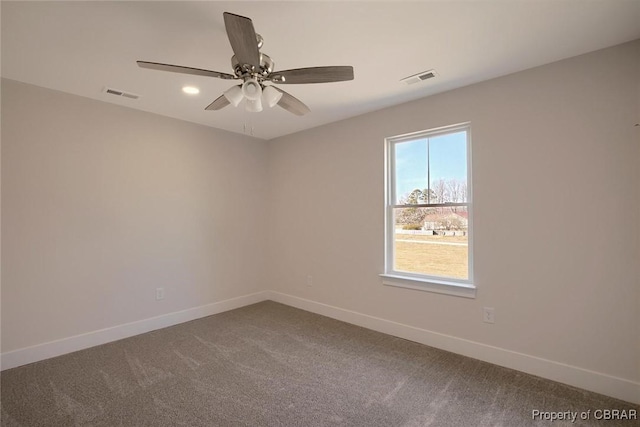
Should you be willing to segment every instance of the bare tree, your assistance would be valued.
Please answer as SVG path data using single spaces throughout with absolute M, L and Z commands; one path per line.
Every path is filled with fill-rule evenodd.
M 449 179 L 446 184 L 449 197 L 447 201 L 456 203 L 461 202 L 462 184 L 461 180 L 453 179 Z
M 448 199 L 448 187 L 446 183 L 443 179 L 439 179 L 432 184 L 432 190 L 435 197 L 435 203 L 445 203 Z
M 432 183 L 432 188 L 428 189 L 415 189 L 408 194 L 400 198 L 398 202 L 401 205 L 414 205 L 432 203 L 442 204 L 447 203 L 464 203 L 467 199 L 467 184 L 465 180 L 451 179 L 448 180 L 440 179 Z M 409 207 L 396 209 L 396 223 L 405 226 L 413 226 L 423 224 L 428 213 L 444 216 L 438 225 L 443 229 L 456 229 L 460 227 L 460 224 L 456 223 L 449 214 L 466 209 L 463 207 L 446 207 L 430 208 Z

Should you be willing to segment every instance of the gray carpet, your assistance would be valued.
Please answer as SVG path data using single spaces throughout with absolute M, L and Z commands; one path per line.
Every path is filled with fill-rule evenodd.
M 265 302 L 2 372 L 1 377 L 1 426 L 319 426 L 340 425 L 363 426 L 540 426 L 552 423 L 532 419 L 532 411 L 582 411 L 602 409 L 640 409 L 624 402 L 351 325 L 273 302 Z M 638 425 L 637 421 L 597 421 L 593 418 L 587 422 L 556 421 L 551 425 Z

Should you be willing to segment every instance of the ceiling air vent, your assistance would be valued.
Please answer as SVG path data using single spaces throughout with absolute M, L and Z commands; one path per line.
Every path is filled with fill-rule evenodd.
M 120 96 L 132 99 L 137 99 L 141 96 L 136 94 L 125 92 L 117 89 L 106 87 L 103 90 L 105 93 L 117 96 Z
M 407 83 L 405 84 L 410 85 L 416 83 L 433 78 L 437 76 L 437 74 L 435 70 L 429 70 L 401 79 L 401 81 Z

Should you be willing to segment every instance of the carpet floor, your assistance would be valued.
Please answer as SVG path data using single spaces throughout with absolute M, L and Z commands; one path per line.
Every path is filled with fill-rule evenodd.
M 638 406 L 519 372 L 369 330 L 269 301 L 1 372 L 1 426 L 313 426 L 515 426 L 572 425 L 637 426 L 639 421 L 608 421 L 595 419 L 596 410 L 640 411 Z M 589 420 L 544 421 L 533 417 L 535 409 L 542 412 L 590 412 Z

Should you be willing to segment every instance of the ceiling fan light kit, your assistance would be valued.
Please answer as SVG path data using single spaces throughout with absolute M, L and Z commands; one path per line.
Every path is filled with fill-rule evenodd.
M 237 86 L 232 86 L 231 88 L 224 92 L 223 96 L 235 107 L 237 107 L 242 100 L 243 99 L 242 86 L 243 85 L 239 85 Z
M 261 87 L 256 78 L 247 78 L 242 86 L 242 93 L 244 97 L 248 100 L 255 101 L 261 98 L 262 91 Z
M 218 78 L 228 80 L 234 79 L 243 81 L 242 85 L 235 85 L 226 91 L 209 105 L 205 110 L 219 110 L 229 105 L 237 106 L 245 99 L 245 110 L 252 112 L 261 112 L 263 102 L 270 107 L 277 105 L 294 114 L 302 116 L 311 110 L 297 98 L 282 90 L 265 84 L 266 81 L 275 84 L 303 84 L 336 82 L 353 80 L 353 66 L 332 66 L 301 68 L 274 72 L 274 61 L 267 55 L 260 52 L 264 39 L 255 32 L 251 19 L 226 12 L 223 15 L 227 34 L 234 54 L 231 59 L 234 75 L 209 70 L 137 60 L 139 67 L 165 71 Z
M 263 101 L 266 102 L 269 107 L 273 107 L 278 104 L 283 95 L 283 93 L 274 88 L 270 86 L 266 86 L 262 92 Z
M 251 112 L 259 112 L 263 110 L 262 105 L 261 99 L 259 97 L 258 99 L 252 100 L 248 99 L 246 100 L 245 107 L 246 111 Z
M 278 104 L 284 94 L 271 86 L 261 86 L 254 80 L 248 80 L 242 85 L 234 86 L 224 92 L 223 96 L 235 107 L 239 106 L 240 102 L 246 98 L 245 110 L 251 112 L 257 112 L 262 111 L 262 104 L 266 104 L 270 108 Z

